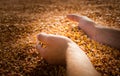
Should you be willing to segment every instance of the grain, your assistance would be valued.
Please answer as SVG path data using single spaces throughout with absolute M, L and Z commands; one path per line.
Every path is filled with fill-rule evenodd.
M 78 0 L 37 0 L 1 0 L 0 5 L 0 76 L 65 76 L 66 70 L 65 66 L 55 65 L 51 65 L 46 62 L 39 54 L 35 47 L 36 43 L 36 35 L 41 32 L 45 32 L 49 34 L 63 35 L 71 39 L 79 45 L 85 52 L 97 70 L 104 76 L 119 76 L 120 74 L 120 51 L 114 48 L 107 45 L 103 45 L 90 39 L 84 32 L 84 31 L 80 29 L 77 27 L 78 23 L 73 22 L 69 20 L 64 17 L 68 14 L 73 13 L 84 15 L 89 17 L 95 21 L 96 22 L 106 26 L 113 26 L 119 28 L 120 28 L 120 13 L 119 15 L 120 9 L 119 5 L 120 1 L 118 0 L 108 0 L 110 1 L 104 0 L 91 0 L 93 1 L 88 0 L 82 1 L 82 0 L 78 2 Z M 44 46 L 43 42 L 42 45 Z

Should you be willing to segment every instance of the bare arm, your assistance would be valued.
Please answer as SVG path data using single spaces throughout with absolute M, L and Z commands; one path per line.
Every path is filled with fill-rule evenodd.
M 96 31 L 96 35 L 94 36 L 96 41 L 101 42 L 101 43 L 109 45 L 118 49 L 120 49 L 120 30 L 112 27 L 98 26 L 98 25 L 95 27 Z

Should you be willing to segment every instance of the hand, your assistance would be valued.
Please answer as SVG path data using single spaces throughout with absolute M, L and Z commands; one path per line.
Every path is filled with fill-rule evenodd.
M 90 38 L 95 40 L 101 43 L 109 45 L 114 47 L 118 49 L 120 49 L 120 34 L 119 36 L 120 32 L 120 29 L 109 27 L 104 26 L 97 24 L 89 18 L 85 16 L 71 15 L 67 15 L 67 19 L 68 18 L 71 20 L 79 22 L 79 25 L 78 25 Z
M 37 39 L 42 42 L 42 43 L 46 45 L 46 48 L 44 48 L 39 44 L 37 44 L 37 49 L 40 53 L 41 55 L 48 63 L 53 64 L 65 64 L 66 62 L 66 52 L 68 48 L 69 44 L 70 43 L 75 44 L 73 41 L 68 38 L 63 36 L 49 34 L 41 33 L 38 35 L 37 34 Z
M 79 24 L 78 23 L 79 28 L 83 30 L 90 38 L 95 39 L 95 37 L 96 33 L 95 35 L 96 29 L 95 27 L 96 23 L 94 21 L 89 18 L 85 16 L 80 16 L 72 14 L 68 15 L 67 14 L 67 18 L 73 21 L 77 21 Z

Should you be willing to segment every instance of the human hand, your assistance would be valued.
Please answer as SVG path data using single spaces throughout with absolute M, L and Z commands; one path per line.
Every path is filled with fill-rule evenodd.
M 91 39 L 95 39 L 94 40 L 99 42 L 105 44 L 109 45 L 118 49 L 120 49 L 120 34 L 119 36 L 120 32 L 120 29 L 111 27 L 104 26 L 97 24 L 92 20 L 89 18 L 85 16 L 80 16 L 72 14 L 71 15 L 67 15 L 67 18 L 71 20 L 79 22 L 78 27 L 79 25 L 80 29 L 82 29 Z
M 69 14 L 71 15 L 67 15 L 67 18 L 73 21 L 75 21 L 79 23 L 78 25 L 80 29 L 82 29 L 89 37 L 93 39 L 94 37 L 95 39 L 95 34 L 96 30 L 95 27 L 96 23 L 92 20 L 86 16 L 80 16 L 73 14 Z
M 41 55 L 48 63 L 53 64 L 65 64 L 66 62 L 66 52 L 69 47 L 69 44 L 74 44 L 75 46 L 75 43 L 73 41 L 66 37 L 57 35 L 48 34 L 44 33 L 39 33 L 41 34 L 37 35 L 37 39 L 42 42 L 42 43 L 46 45 L 46 48 L 44 48 L 39 44 L 37 44 L 37 49 L 40 53 Z

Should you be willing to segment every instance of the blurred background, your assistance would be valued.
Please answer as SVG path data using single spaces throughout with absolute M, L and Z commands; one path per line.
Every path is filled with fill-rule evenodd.
M 120 0 L 0 0 L 0 76 L 65 76 L 66 69 L 65 66 L 56 65 L 52 65 L 48 64 L 45 60 L 41 58 L 39 54 L 36 50 L 35 48 L 36 42 L 36 35 L 41 32 L 44 32 L 53 34 L 57 34 L 66 36 L 70 38 L 78 44 L 86 53 L 90 59 L 97 70 L 104 76 L 120 76 L 120 51 L 116 49 L 106 45 L 103 45 L 93 40 L 89 39 L 83 31 L 78 29 L 77 26 L 78 23 L 73 22 L 68 20 L 65 16 L 69 14 L 75 14 L 87 16 L 93 20 L 97 23 L 106 26 L 112 26 L 118 28 L 120 28 Z

